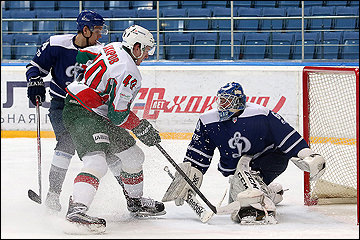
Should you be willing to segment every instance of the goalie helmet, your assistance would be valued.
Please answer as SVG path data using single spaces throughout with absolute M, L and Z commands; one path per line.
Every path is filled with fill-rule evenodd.
M 151 49 L 148 53 L 149 55 L 153 55 L 155 51 L 155 41 L 151 32 L 144 28 L 140 26 L 136 25 L 133 25 L 124 30 L 124 32 L 122 36 L 123 42 L 123 46 L 124 46 L 131 50 L 131 54 L 133 52 L 133 48 L 136 43 L 140 43 L 141 56 L 137 58 L 139 58 L 142 56 L 147 46 L 151 47 Z
M 232 83 L 228 83 L 220 88 L 217 93 L 217 97 L 216 101 L 218 106 L 217 108 L 219 113 L 220 121 L 224 121 L 228 119 L 235 113 L 241 110 L 245 109 L 246 97 L 243 90 L 241 85 L 239 83 L 231 82 Z
M 77 29 L 78 31 L 82 31 L 85 26 L 88 26 L 90 30 L 90 31 L 94 31 L 94 27 L 97 26 L 101 26 L 102 28 L 103 29 L 99 32 L 103 35 L 107 35 L 108 32 L 107 27 L 105 24 L 105 22 L 102 16 L 94 11 L 88 10 L 84 10 L 78 15 L 77 20 Z

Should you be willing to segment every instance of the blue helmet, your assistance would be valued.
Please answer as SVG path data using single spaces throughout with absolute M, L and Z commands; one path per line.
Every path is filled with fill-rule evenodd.
M 218 106 L 217 108 L 219 113 L 220 121 L 224 121 L 228 119 L 235 113 L 241 110 L 245 109 L 246 97 L 243 90 L 241 85 L 239 83 L 231 82 L 230 82 L 220 88 L 217 93 L 217 98 L 216 103 L 217 101 Z
M 107 28 L 105 24 L 105 22 L 102 16 L 94 11 L 88 10 L 84 10 L 78 15 L 77 20 L 77 29 L 78 31 L 82 31 L 85 26 L 88 26 L 91 32 L 92 31 L 93 31 L 95 26 L 102 26 L 103 28 L 102 32 L 100 33 L 106 35 L 107 33 Z

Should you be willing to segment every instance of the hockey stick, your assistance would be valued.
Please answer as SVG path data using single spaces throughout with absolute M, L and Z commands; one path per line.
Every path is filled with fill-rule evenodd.
M 197 187 L 189 178 L 183 171 L 170 156 L 161 146 L 159 143 L 155 144 L 155 145 L 160 151 L 169 161 L 182 176 L 186 181 L 200 197 L 213 212 L 214 213 L 216 214 L 218 212 L 216 207 L 209 202 L 207 198 L 203 195 Z
M 169 161 L 175 168 L 184 178 L 187 182 L 193 189 L 209 207 L 213 212 L 214 214 L 223 215 L 229 214 L 234 212 L 235 211 L 239 211 L 241 206 L 239 202 L 235 201 L 225 206 L 221 207 L 220 206 L 226 194 L 226 191 L 224 196 L 218 206 L 218 207 L 213 206 L 207 199 L 193 183 L 189 178 L 183 171 L 170 156 L 160 145 L 159 143 L 155 144 L 155 145 L 160 151 Z M 211 215 L 209 219 L 212 217 Z
M 155 144 L 155 145 L 160 151 L 168 160 L 182 176 L 186 181 L 200 197 L 215 214 L 217 213 L 217 210 L 215 206 L 211 204 L 208 200 L 200 191 L 197 187 L 189 178 L 183 171 L 170 156 L 162 147 L 159 143 Z
M 39 195 L 34 192 L 33 190 L 29 189 L 28 192 L 28 197 L 32 200 L 39 204 L 43 203 L 42 202 L 41 198 L 42 199 L 41 195 L 42 191 L 41 178 L 41 151 L 40 132 L 40 108 L 39 106 L 41 105 L 39 96 L 36 96 L 36 111 L 37 131 L 37 144 L 38 164 L 38 179 L 39 191 Z
M 197 199 L 195 195 L 193 195 L 192 191 L 189 191 L 189 192 L 185 201 L 195 213 L 203 223 L 204 223 L 210 220 L 214 214 L 213 212 L 207 212 L 206 210 Z M 173 174 L 172 174 L 167 166 L 165 166 L 164 169 L 173 180 L 175 178 Z M 226 191 L 225 194 L 218 206 L 220 206 L 226 194 Z

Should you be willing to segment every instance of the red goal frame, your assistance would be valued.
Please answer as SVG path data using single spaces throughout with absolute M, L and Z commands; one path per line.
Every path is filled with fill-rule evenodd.
M 309 143 L 310 139 L 309 132 L 309 103 L 308 96 L 309 92 L 308 87 L 308 72 L 317 72 L 319 71 L 324 72 L 350 72 L 355 74 L 356 78 L 356 89 L 357 87 L 356 96 L 357 101 L 356 104 L 356 120 L 359 124 L 359 68 L 345 67 L 323 67 L 305 66 L 303 70 L 303 80 L 302 85 L 303 83 L 303 136 L 305 140 Z M 309 173 L 304 171 L 304 204 L 309 206 L 317 204 L 317 200 L 311 199 L 310 196 L 310 190 Z M 360 166 L 359 168 L 360 163 L 359 158 L 359 139 L 360 141 L 359 132 L 359 125 L 357 123 L 356 132 L 357 158 L 357 180 L 358 178 L 357 185 L 357 224 L 359 225 L 359 174 Z

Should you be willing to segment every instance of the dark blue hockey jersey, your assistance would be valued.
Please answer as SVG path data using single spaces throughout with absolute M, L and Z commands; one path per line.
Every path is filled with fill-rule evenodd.
M 50 94 L 52 97 L 60 99 L 65 98 L 66 93 L 65 89 L 74 79 L 74 70 L 77 54 L 80 47 L 74 44 L 76 35 L 72 34 L 67 34 L 65 35 L 58 35 L 52 36 L 45 42 L 42 45 L 38 50 L 31 62 L 26 67 L 27 69 L 26 74 L 27 82 L 32 77 L 39 76 L 44 77 L 51 73 L 52 78 L 50 84 Z M 102 44 L 97 41 L 97 45 Z
M 301 135 L 278 114 L 262 106 L 252 103 L 246 103 L 246 107 L 244 111 L 240 116 L 224 121 L 219 121 L 219 117 L 217 109 L 211 110 L 202 114 L 198 121 L 191 141 L 188 146 L 184 162 L 189 162 L 204 174 L 210 166 L 215 149 L 218 148 L 220 155 L 220 160 L 218 164 L 218 170 L 225 176 L 234 175 L 239 158 L 244 154 L 253 156 L 254 161 L 259 157 L 274 152 L 278 152 L 288 158 L 295 157 L 300 150 L 309 147 Z

